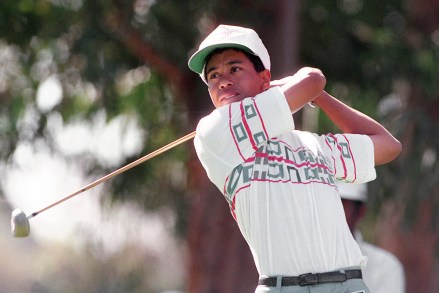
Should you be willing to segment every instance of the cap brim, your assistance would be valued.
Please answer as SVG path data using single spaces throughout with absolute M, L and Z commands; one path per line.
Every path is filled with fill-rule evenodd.
M 203 70 L 205 64 L 205 60 L 208 55 L 213 51 L 218 48 L 236 48 L 244 50 L 250 53 L 254 54 L 249 48 L 240 44 L 232 43 L 223 43 L 221 44 L 217 44 L 208 46 L 198 51 L 192 55 L 188 62 L 188 65 L 191 70 L 199 74 L 201 74 Z

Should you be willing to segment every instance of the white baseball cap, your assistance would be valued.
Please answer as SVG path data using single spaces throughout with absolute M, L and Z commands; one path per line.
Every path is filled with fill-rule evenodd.
M 364 202 L 367 202 L 367 185 L 365 184 L 343 183 L 342 182 L 338 183 L 337 184 L 337 185 L 340 195 L 342 199 L 352 200 Z
M 219 25 L 216 29 L 209 34 L 200 45 L 198 50 L 190 57 L 188 64 L 189 68 L 200 75 L 202 79 L 206 82 L 204 78 L 204 70 L 206 58 L 212 51 L 218 48 L 236 48 L 244 50 L 259 57 L 266 70 L 271 70 L 270 57 L 266 48 L 256 32 L 251 29 L 238 26 L 226 25 Z

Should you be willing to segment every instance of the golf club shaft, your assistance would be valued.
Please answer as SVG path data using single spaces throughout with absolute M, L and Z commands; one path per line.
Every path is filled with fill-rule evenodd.
M 40 210 L 29 215 L 28 219 L 32 218 L 41 213 L 71 198 L 92 188 L 120 174 L 148 160 L 166 151 L 191 139 L 195 136 L 196 132 L 194 131 L 186 135 L 146 155 L 129 164 L 128 164 L 97 180 L 91 183 L 75 192 Z

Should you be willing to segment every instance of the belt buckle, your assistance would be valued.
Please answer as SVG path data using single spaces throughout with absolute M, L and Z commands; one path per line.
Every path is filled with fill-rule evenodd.
M 317 284 L 319 283 L 319 279 L 317 274 L 307 273 L 308 274 L 303 274 L 298 276 L 300 286 L 305 286 Z

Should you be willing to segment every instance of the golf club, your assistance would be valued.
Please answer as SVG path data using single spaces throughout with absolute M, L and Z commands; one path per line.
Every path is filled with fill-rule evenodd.
M 96 186 L 128 170 L 160 154 L 166 151 L 191 139 L 195 136 L 196 132 L 194 131 L 144 156 L 131 163 L 128 164 L 99 179 L 76 191 L 70 194 L 48 206 L 41 209 L 27 216 L 25 214 L 22 210 L 16 209 L 12 212 L 11 219 L 11 231 L 14 237 L 27 237 L 30 232 L 30 228 L 29 221 L 30 219 L 47 210 L 58 205 L 63 202 Z

